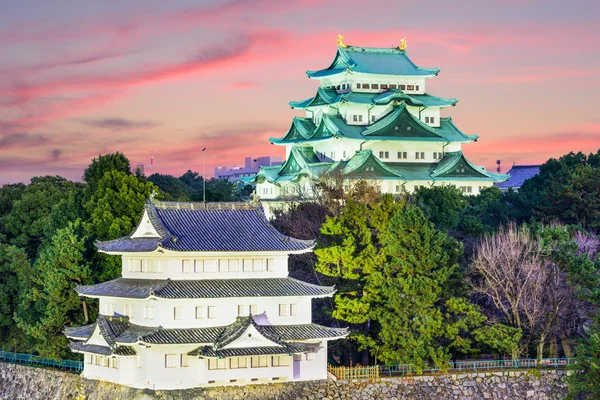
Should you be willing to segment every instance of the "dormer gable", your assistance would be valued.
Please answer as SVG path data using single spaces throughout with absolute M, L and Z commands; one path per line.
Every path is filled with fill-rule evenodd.
M 156 228 L 153 224 L 150 218 L 147 207 L 146 208 L 139 224 L 134 233 L 130 236 L 132 239 L 139 238 L 161 238 L 161 236 L 158 232 Z

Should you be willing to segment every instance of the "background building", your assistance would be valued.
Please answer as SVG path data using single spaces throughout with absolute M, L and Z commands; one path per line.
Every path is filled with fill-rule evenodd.
M 511 189 L 517 192 L 524 182 L 526 180 L 538 174 L 540 169 L 540 165 L 516 165 L 515 163 L 509 171 L 510 178 L 503 182 L 499 182 L 494 185 L 504 192 L 505 192 Z
M 261 166 L 271 166 L 280 165 L 282 162 L 282 157 L 276 156 L 263 156 L 258 158 L 246 157 L 244 167 L 229 167 L 223 166 L 219 167 L 215 167 L 214 176 L 217 178 L 227 179 L 231 181 L 238 181 L 243 177 L 250 177 L 255 175 L 259 170 Z
M 97 243 L 98 251 L 122 256 L 122 278 L 94 285 L 76 287 L 80 296 L 99 299 L 99 314 L 95 323 L 87 326 L 65 329 L 65 335 L 72 340 L 70 346 L 73 351 L 84 354 L 84 377 L 112 382 L 138 388 L 163 389 L 181 389 L 206 386 L 327 379 L 327 341 L 347 336 L 347 329 L 331 328 L 312 323 L 312 299 L 332 296 L 335 288 L 317 286 L 288 277 L 288 255 L 312 251 L 314 241 L 297 240 L 280 234 L 267 220 L 259 207 L 248 203 L 166 203 L 146 204 L 144 215 L 133 234 L 119 239 Z

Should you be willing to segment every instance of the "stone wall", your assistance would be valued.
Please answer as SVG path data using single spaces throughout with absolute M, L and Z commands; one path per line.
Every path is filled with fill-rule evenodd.
M 426 376 L 399 378 L 383 378 L 377 383 L 332 381 L 287 383 L 172 391 L 155 391 L 133 389 L 113 384 L 83 379 L 78 375 L 51 370 L 4 363 L 0 363 L 0 399 L 78 399 L 101 400 L 152 400 L 156 399 L 173 400 L 264 400 L 269 399 L 312 400 L 355 399 L 359 400 L 378 399 L 529 399 L 560 399 L 567 393 L 565 371 L 514 371 Z

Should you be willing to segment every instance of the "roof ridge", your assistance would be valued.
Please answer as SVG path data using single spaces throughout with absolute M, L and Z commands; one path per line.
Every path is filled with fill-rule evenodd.
M 230 210 L 245 209 L 250 210 L 258 208 L 258 205 L 250 202 L 194 202 L 172 201 L 160 201 L 156 200 L 152 203 L 157 209 L 166 210 L 172 209 L 181 210 L 191 210 L 195 211 L 214 210 Z

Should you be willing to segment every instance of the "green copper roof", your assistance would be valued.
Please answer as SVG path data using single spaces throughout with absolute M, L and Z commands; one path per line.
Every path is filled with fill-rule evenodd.
M 404 102 L 400 106 L 380 120 L 371 125 L 366 127 L 362 133 L 364 136 L 384 138 L 421 139 L 427 139 L 437 141 L 446 141 L 443 135 L 431 127 L 425 124 L 412 115 L 408 110 Z
M 478 139 L 478 135 L 466 135 L 457 128 L 450 118 L 440 118 L 440 127 L 434 128 L 422 122 L 408 111 L 405 103 L 402 103 L 391 112 L 383 118 L 369 126 L 355 125 L 348 125 L 341 117 L 324 114 L 319 126 L 310 131 L 310 128 L 315 126 L 308 123 L 309 119 L 301 118 L 295 118 L 292 126 L 282 138 L 270 138 L 271 143 L 279 145 L 298 143 L 306 143 L 334 138 L 341 138 L 361 140 L 396 140 L 452 142 L 465 143 Z M 295 127 L 301 123 L 305 129 L 301 131 Z
M 419 67 L 410 60 L 405 50 L 400 50 L 397 48 L 372 48 L 351 46 L 345 47 L 338 47 L 336 55 L 330 66 L 324 69 L 315 71 L 307 71 L 307 75 L 311 78 L 318 79 L 338 74 L 347 71 L 357 72 L 371 74 L 376 74 L 406 76 L 430 76 L 439 74 L 439 69 L 428 69 Z
M 438 164 L 431 176 L 437 180 L 469 180 L 473 179 L 480 180 L 491 180 L 495 182 L 508 179 L 509 175 L 491 173 L 484 169 L 473 165 L 464 155 L 461 151 L 447 153 L 443 159 Z
M 393 169 L 388 166 L 373 155 L 372 150 L 369 149 L 358 151 L 346 162 L 342 161 L 331 167 L 329 172 L 338 171 L 344 176 L 360 178 L 371 177 L 377 179 L 384 179 L 405 180 L 403 176 Z
M 448 107 L 457 103 L 459 99 L 453 98 L 443 98 L 427 94 L 407 94 L 400 90 L 389 90 L 382 93 L 374 93 L 350 92 L 339 94 L 333 89 L 325 89 L 319 88 L 317 94 L 312 98 L 300 101 L 293 101 L 289 102 L 291 107 L 297 109 L 305 109 L 313 107 L 318 107 L 326 105 L 334 105 L 343 102 L 373 105 L 386 105 L 392 102 L 404 101 L 409 105 L 419 107 Z

